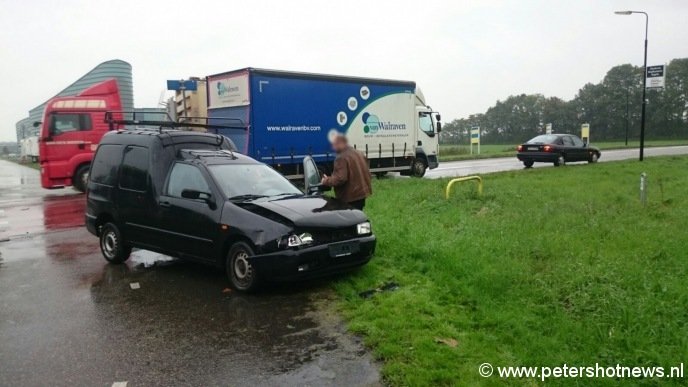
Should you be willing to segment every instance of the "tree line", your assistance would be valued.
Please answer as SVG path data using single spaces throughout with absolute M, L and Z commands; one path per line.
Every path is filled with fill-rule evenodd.
M 641 113 L 643 68 L 627 64 L 612 67 L 601 82 L 597 84 L 589 83 L 583 86 L 572 100 L 566 101 L 557 97 L 546 97 L 540 94 L 509 96 L 505 101 L 498 101 L 484 113 L 473 114 L 466 118 L 456 119 L 444 125 L 441 137 L 442 143 L 452 144 L 467 143 L 471 127 L 480 127 L 482 143 L 507 144 L 518 143 L 545 132 L 546 124 L 551 123 L 554 132 L 580 134 L 581 124 L 589 122 L 593 141 L 606 141 L 625 140 L 627 127 L 629 140 L 639 139 Z M 648 90 L 646 112 L 646 139 L 661 139 L 688 138 L 688 58 L 673 59 L 666 67 L 665 89 L 661 90 Z

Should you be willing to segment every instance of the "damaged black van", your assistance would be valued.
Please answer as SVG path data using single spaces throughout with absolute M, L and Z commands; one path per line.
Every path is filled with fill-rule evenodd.
M 206 263 L 224 269 L 233 287 L 238 290 L 247 291 L 255 289 L 261 281 L 302 279 L 342 272 L 366 264 L 373 255 L 377 240 L 364 213 L 336 200 L 318 194 L 319 173 L 312 159 L 306 158 L 303 165 L 306 194 L 272 168 L 236 151 L 230 141 L 219 135 L 184 131 L 121 130 L 111 132 L 104 136 L 99 145 L 91 167 L 87 193 L 86 225 L 90 233 L 99 237 L 102 254 L 109 263 L 120 263 L 127 260 L 133 248 L 146 249 L 177 257 Z

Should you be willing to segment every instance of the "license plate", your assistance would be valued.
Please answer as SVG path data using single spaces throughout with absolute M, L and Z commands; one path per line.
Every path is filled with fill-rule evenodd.
M 358 252 L 360 247 L 358 242 L 347 242 L 343 243 L 333 244 L 329 246 L 329 252 L 331 257 L 336 258 L 351 255 Z
M 530 151 L 538 151 L 539 149 L 539 147 L 528 147 L 527 149 Z

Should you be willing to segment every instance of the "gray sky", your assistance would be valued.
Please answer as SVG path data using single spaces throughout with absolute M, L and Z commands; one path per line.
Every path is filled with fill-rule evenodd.
M 650 13 L 648 64 L 660 64 L 679 57 L 688 57 L 688 0 L 604 1 L 600 0 L 426 1 L 323 0 L 159 1 L 0 0 L 0 68 L 5 87 L 0 96 L 0 141 L 15 140 L 15 123 L 32 108 L 49 98 L 104 60 L 119 58 L 133 65 L 135 103 L 138 108 L 156 106 L 167 79 L 206 75 L 249 66 L 301 71 L 413 80 L 421 87 L 429 104 L 442 113 L 445 121 L 481 111 L 512 94 L 537 93 L 571 99 L 585 82 L 599 82 L 610 67 L 623 63 L 642 64 L 644 19 L 641 15 L 615 16 L 613 10 L 636 9 Z

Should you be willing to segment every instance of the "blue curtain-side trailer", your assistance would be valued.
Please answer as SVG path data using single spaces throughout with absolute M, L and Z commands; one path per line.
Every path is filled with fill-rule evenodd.
M 301 178 L 303 158 L 310 155 L 322 170 L 329 174 L 335 157 L 330 148 L 329 138 L 336 132 L 345 133 L 351 145 L 367 155 L 372 173 L 398 171 L 404 174 L 422 176 L 427 168 L 435 168 L 438 164 L 439 115 L 426 105 L 423 97 L 414 82 L 376 79 L 246 68 L 207 77 L 208 123 L 226 123 L 228 118 L 242 124 L 233 129 L 218 129 L 219 133 L 231 138 L 240 151 L 273 167 L 290 178 Z

